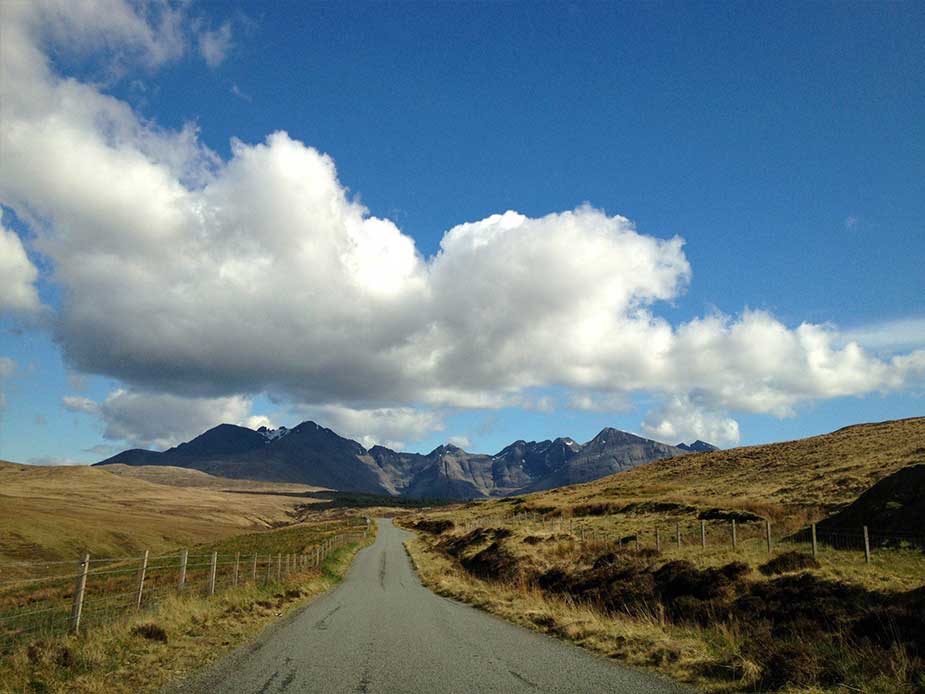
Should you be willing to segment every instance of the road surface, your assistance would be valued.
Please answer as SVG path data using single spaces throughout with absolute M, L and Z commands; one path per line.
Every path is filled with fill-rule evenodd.
M 487 692 L 618 692 L 622 694 L 678 694 L 689 690 L 650 674 L 624 668 L 577 647 L 519 627 L 468 606 L 435 595 L 420 583 L 401 544 L 411 534 L 380 518 L 376 543 L 360 552 L 341 585 L 231 655 L 180 688 L 179 692 L 194 694 L 257 694 L 352 693 L 439 694 Z

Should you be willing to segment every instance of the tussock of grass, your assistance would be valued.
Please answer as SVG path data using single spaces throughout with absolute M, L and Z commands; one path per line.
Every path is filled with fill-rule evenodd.
M 353 544 L 331 552 L 320 568 L 290 575 L 284 582 L 262 586 L 250 585 L 218 594 L 210 599 L 191 595 L 170 597 L 150 611 L 144 611 L 117 623 L 96 628 L 81 636 L 50 637 L 19 644 L 0 661 L 0 681 L 3 691 L 13 694 L 41 692 L 87 694 L 161 691 L 166 684 L 190 674 L 224 655 L 236 646 L 255 635 L 265 626 L 327 591 L 342 578 L 361 545 Z

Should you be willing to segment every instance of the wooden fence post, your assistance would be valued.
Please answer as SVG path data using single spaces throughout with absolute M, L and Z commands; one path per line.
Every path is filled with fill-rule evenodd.
M 655 530 L 656 544 L 656 549 L 659 553 L 661 551 L 661 547 L 660 530 L 658 526 L 657 525 Z
M 136 600 L 136 608 L 141 608 L 143 593 L 143 589 L 146 571 L 149 552 L 145 549 L 141 562 L 140 568 L 138 574 L 138 582 Z
M 702 549 L 706 549 L 706 521 L 701 519 L 701 541 Z
M 680 549 L 682 545 L 681 532 L 681 526 L 679 522 L 676 525 L 676 540 L 678 549 Z
M 233 573 L 233 586 L 237 587 L 238 583 L 239 569 L 240 553 L 236 553 L 234 566 Z
M 289 573 L 290 567 L 290 555 L 287 553 L 285 556 L 285 568 L 283 572 L 283 575 L 287 575 Z
M 732 548 L 735 549 L 737 548 L 736 521 L 734 518 L 733 518 L 731 522 L 732 544 Z
M 812 556 L 816 559 L 818 551 L 817 540 L 817 528 L 816 523 L 813 523 L 811 527 Z
M 268 585 L 271 579 L 272 555 L 268 553 L 267 570 L 266 575 L 266 579 L 265 583 Z
M 85 554 L 80 566 L 80 571 L 77 577 L 74 592 L 71 617 L 70 629 L 70 633 L 75 634 L 79 634 L 79 628 L 82 612 L 82 607 L 84 599 L 86 583 L 90 562 L 90 554 Z
M 257 579 L 257 575 L 258 555 L 256 551 L 253 558 L 252 575 L 252 579 L 256 586 Z
M 188 549 L 184 549 L 181 551 L 178 584 L 178 591 L 182 591 L 184 589 L 186 581 L 187 566 L 188 560 Z
M 869 564 L 871 560 L 870 546 L 868 528 L 865 524 L 863 527 L 864 548 L 865 556 L 865 562 Z
M 769 554 L 772 553 L 773 546 L 772 541 L 771 522 L 768 518 L 766 521 L 766 537 L 767 551 Z
M 278 552 L 277 559 L 277 574 L 276 579 L 278 583 L 281 580 L 282 574 L 282 555 Z
M 210 572 L 208 594 L 210 596 L 214 595 L 215 589 L 216 576 L 217 564 L 217 552 L 213 552 L 212 554 Z

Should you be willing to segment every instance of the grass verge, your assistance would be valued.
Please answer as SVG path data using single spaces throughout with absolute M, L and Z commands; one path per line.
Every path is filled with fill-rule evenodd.
M 193 596 L 171 597 L 150 611 L 144 611 L 112 625 L 98 627 L 81 636 L 56 636 L 20 643 L 0 661 L 0 691 L 11 694 L 58 693 L 88 693 L 155 692 L 217 660 L 273 622 L 310 602 L 336 585 L 346 573 L 356 553 L 375 539 L 373 532 L 364 544 L 352 544 L 332 552 L 319 568 L 291 575 L 284 581 L 266 586 L 249 586 L 224 592 L 209 599 Z
M 709 647 L 694 631 L 670 628 L 655 612 L 647 618 L 622 618 L 604 614 L 597 610 L 564 597 L 553 598 L 525 582 L 490 582 L 473 577 L 455 562 L 438 552 L 419 536 L 405 543 L 413 565 L 424 584 L 438 594 L 467 603 L 530 629 L 559 637 L 632 666 L 655 667 L 658 671 L 679 681 L 693 682 L 698 664 L 710 660 Z
M 925 691 L 925 665 L 922 658 L 924 588 L 904 593 L 886 593 L 836 581 L 822 574 L 822 567 L 808 567 L 806 555 L 778 554 L 779 561 L 761 566 L 777 578 L 760 576 L 741 560 L 721 567 L 699 568 L 689 561 L 667 561 L 654 551 L 639 553 L 622 550 L 617 543 L 588 543 L 580 553 L 554 551 L 558 543 L 526 544 L 507 528 L 491 528 L 460 534 L 429 526 L 406 546 L 424 583 L 439 593 L 472 604 L 524 626 L 568 640 L 627 664 L 648 667 L 709 692 L 775 691 L 813 693 L 837 691 L 857 691 L 908 694 Z M 543 558 L 535 555 L 534 548 L 546 546 Z

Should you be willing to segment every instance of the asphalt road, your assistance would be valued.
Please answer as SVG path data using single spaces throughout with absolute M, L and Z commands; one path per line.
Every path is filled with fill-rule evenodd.
M 360 552 L 342 584 L 295 615 L 267 631 L 254 642 L 247 644 L 179 690 L 193 694 L 364 693 L 440 694 L 486 692 L 617 692 L 627 694 L 676 694 L 688 690 L 651 674 L 627 669 L 567 643 L 517 627 L 474 608 L 435 595 L 420 583 L 401 544 L 410 534 L 393 526 L 389 520 L 380 519 L 376 543 Z

